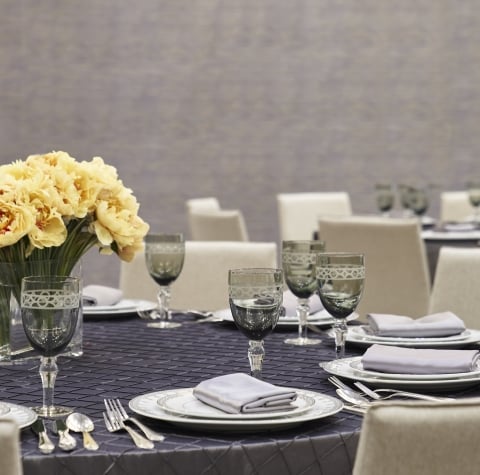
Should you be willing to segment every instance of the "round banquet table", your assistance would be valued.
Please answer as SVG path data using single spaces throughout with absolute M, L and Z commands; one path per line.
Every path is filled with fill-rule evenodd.
M 139 416 L 141 420 L 152 428 L 165 434 L 166 439 L 163 443 L 156 442 L 153 450 L 137 449 L 126 432 L 109 433 L 105 427 L 102 416 L 104 398 L 119 398 L 126 406 L 133 397 L 154 391 L 191 387 L 208 378 L 234 372 L 249 372 L 247 356 L 247 339 L 230 323 L 197 323 L 193 317 L 183 316 L 177 318 L 185 323 L 180 328 L 163 330 L 147 328 L 146 322 L 135 316 L 107 316 L 101 317 L 89 316 L 84 323 L 84 354 L 80 357 L 60 357 L 55 399 L 56 403 L 73 406 L 91 417 L 95 424 L 94 436 L 101 447 L 96 451 L 87 451 L 82 447 L 80 434 L 75 434 L 78 448 L 68 453 L 56 448 L 52 454 L 42 456 L 37 447 L 37 437 L 28 427 L 20 431 L 24 475 L 45 474 L 93 475 L 158 474 L 168 475 L 227 474 L 351 474 L 363 416 L 342 410 L 334 415 L 304 423 L 294 428 L 232 433 L 216 429 L 209 431 L 174 426 L 169 423 Z M 321 345 L 302 347 L 288 346 L 283 341 L 285 337 L 296 333 L 296 327 L 278 328 L 265 339 L 266 357 L 264 365 L 264 379 L 274 384 L 316 391 L 335 397 L 335 390 L 327 380 L 328 375 L 318 365 L 334 358 L 333 341 L 325 335 Z M 36 405 L 41 401 L 41 390 L 37 359 L 17 364 L 0 364 L 0 400 L 27 406 Z M 347 345 L 347 356 L 361 355 L 362 348 Z M 472 396 L 480 393 L 476 387 L 456 394 L 460 396 Z M 56 443 L 57 438 L 50 433 Z

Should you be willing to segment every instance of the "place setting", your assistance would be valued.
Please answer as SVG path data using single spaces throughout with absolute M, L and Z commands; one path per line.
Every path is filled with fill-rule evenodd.
M 464 321 L 452 312 L 446 311 L 415 318 L 399 315 L 373 313 L 367 314 L 367 324 L 349 327 L 346 336 L 346 341 L 359 346 L 368 346 L 376 343 L 380 344 L 418 348 L 459 348 L 478 343 L 480 339 L 480 331 L 466 328 Z
M 130 409 L 140 415 L 169 422 L 176 425 L 195 429 L 229 431 L 275 430 L 293 427 L 307 421 L 318 419 L 332 415 L 342 410 L 343 404 L 339 399 L 313 391 L 275 385 L 263 380 L 262 371 L 265 354 L 264 340 L 274 329 L 278 320 L 283 297 L 283 273 L 281 269 L 260 268 L 230 269 L 228 276 L 229 302 L 233 319 L 240 332 L 248 338 L 248 357 L 250 364 L 250 374 L 236 373 L 222 375 L 199 382 L 195 387 L 157 391 L 135 397 L 129 403 Z
M 430 391 L 465 388 L 480 383 L 480 372 L 479 351 L 475 349 L 468 350 L 462 349 L 413 348 L 379 344 L 375 343 L 368 348 L 362 356 L 342 358 L 327 362 L 321 362 L 319 366 L 329 373 L 338 377 L 361 382 L 377 387 L 401 389 L 418 389 Z

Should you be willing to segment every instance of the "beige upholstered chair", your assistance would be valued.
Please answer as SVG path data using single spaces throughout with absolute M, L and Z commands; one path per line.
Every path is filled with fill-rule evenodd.
M 467 221 L 472 219 L 474 212 L 474 207 L 469 203 L 468 193 L 465 191 L 450 191 L 440 193 L 440 220 L 443 222 L 451 221 L 456 222 Z
M 364 416 L 354 466 L 353 475 L 475 475 L 479 473 L 480 461 L 480 452 L 478 448 L 478 433 L 480 425 L 480 398 L 469 398 L 446 403 L 416 402 L 405 402 L 385 403 L 371 407 Z
M 312 192 L 310 193 L 287 193 L 277 194 L 277 202 L 280 236 L 280 240 L 293 240 L 312 239 L 312 235 L 318 228 L 318 221 L 321 216 L 351 216 L 352 210 L 349 194 L 346 192 Z
M 193 198 L 186 201 L 187 212 L 202 211 L 200 212 L 211 211 L 216 211 L 220 210 L 220 205 L 218 199 L 215 197 L 206 197 L 202 198 Z
M 424 242 L 421 237 L 418 219 L 399 219 L 368 216 L 356 216 L 345 218 L 326 218 L 320 220 L 321 236 L 326 243 L 326 251 L 346 251 L 361 252 L 365 254 L 366 277 L 364 292 L 358 309 L 361 319 L 368 313 L 386 313 L 417 317 L 426 315 L 428 311 L 430 292 L 430 279 Z
M 195 211 L 189 213 L 190 238 L 193 240 L 206 241 L 248 241 L 249 237 L 243 214 L 240 210 L 220 210 L 216 211 L 199 212 Z
M 228 270 L 232 268 L 253 267 L 277 267 L 277 245 L 273 242 L 259 242 L 187 241 L 184 266 L 179 277 L 172 285 L 172 294 L 171 307 L 181 309 L 215 310 L 228 308 Z M 148 273 L 146 268 L 143 252 L 139 252 L 131 263 L 121 262 L 120 287 L 123 291 L 126 298 L 137 298 L 155 301 L 158 287 Z
M 468 328 L 480 329 L 480 308 L 478 296 L 480 285 L 480 248 L 464 248 L 444 247 L 440 249 L 430 303 L 430 312 L 452 311 L 463 320 Z
M 19 429 L 15 421 L 5 418 L 0 418 L 0 473 L 3 475 L 22 475 L 23 473 L 21 458 Z

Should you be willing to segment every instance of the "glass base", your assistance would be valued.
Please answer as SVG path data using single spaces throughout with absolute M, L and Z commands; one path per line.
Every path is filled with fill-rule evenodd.
M 148 323 L 147 326 L 148 327 L 152 328 L 167 329 L 177 328 L 183 325 L 180 323 L 173 322 L 169 321 L 162 321 L 160 322 Z
M 311 346 L 320 344 L 322 341 L 321 339 L 303 338 L 289 338 L 284 340 L 284 343 L 292 345 L 301 346 Z
M 64 417 L 74 412 L 74 408 L 67 407 L 63 406 L 55 406 L 57 405 L 49 407 L 32 407 L 31 409 L 37 414 L 41 417 L 48 418 L 59 418 Z

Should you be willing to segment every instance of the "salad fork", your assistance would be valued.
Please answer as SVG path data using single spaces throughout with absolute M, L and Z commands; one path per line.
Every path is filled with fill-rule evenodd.
M 163 435 L 156 432 L 147 427 L 134 417 L 128 415 L 123 406 L 120 400 L 118 399 L 105 399 L 104 403 L 107 409 L 110 408 L 114 410 L 120 419 L 124 422 L 130 421 L 137 426 L 144 434 L 150 441 L 163 441 L 166 439 Z

